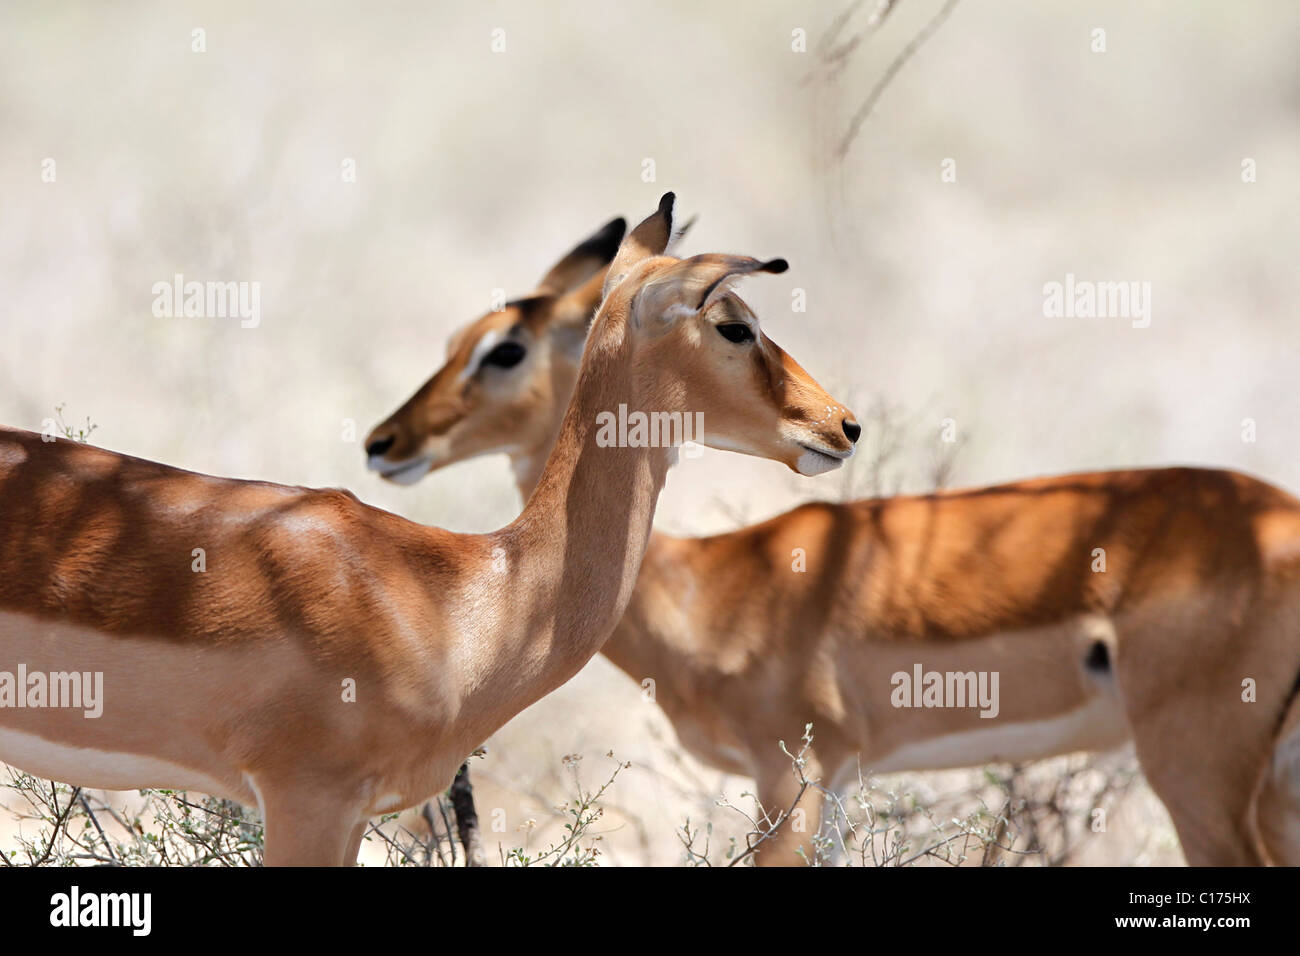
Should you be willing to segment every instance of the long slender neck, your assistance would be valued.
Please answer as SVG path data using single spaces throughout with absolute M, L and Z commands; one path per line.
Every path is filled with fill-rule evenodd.
M 672 448 L 601 447 L 597 442 L 599 413 L 615 411 L 621 403 L 640 408 L 633 345 L 623 312 L 604 314 L 592 331 L 581 373 L 552 451 L 522 514 L 513 524 L 488 538 L 501 580 L 483 582 L 491 589 L 489 604 L 494 622 L 490 659 L 480 665 L 484 673 L 508 669 L 514 694 L 509 707 L 518 711 L 519 697 L 536 700 L 571 677 L 597 652 L 613 630 L 630 599 L 651 530 L 657 498 L 665 480 Z
M 645 557 L 637 578 L 638 583 L 621 618 L 599 651 L 621 669 L 638 681 L 647 674 L 654 664 L 662 661 L 664 653 L 671 653 L 676 645 L 657 637 L 650 623 L 655 617 L 648 605 L 653 604 L 653 581 L 661 576 L 661 562 L 652 558 L 661 550 L 677 546 L 681 540 L 654 531 L 648 541 Z M 527 503 L 538 486 L 549 456 L 565 421 L 562 416 L 544 440 L 528 448 L 518 450 L 510 454 L 511 468 L 522 503 Z

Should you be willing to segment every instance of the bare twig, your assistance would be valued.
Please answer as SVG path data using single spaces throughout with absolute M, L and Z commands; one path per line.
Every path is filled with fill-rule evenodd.
M 845 42 L 837 46 L 831 46 L 852 15 L 862 4 L 863 0 L 856 0 L 832 24 L 820 46 L 822 54 L 822 64 L 826 69 L 827 79 L 834 80 L 847 65 L 852 54 L 866 38 L 878 30 L 895 7 L 898 0 L 880 0 L 878 7 L 869 18 L 862 30 Z
M 50 857 L 58 838 L 60 832 L 64 826 L 72 809 L 76 804 L 81 791 L 81 787 L 75 787 L 72 793 L 67 806 L 57 816 L 54 822 L 54 827 L 44 852 L 39 860 L 33 861 L 32 865 L 37 866 L 43 865 Z M 51 803 L 56 810 L 58 806 L 58 797 L 57 784 L 51 780 Z
M 368 824 L 369 829 L 368 832 L 376 835 L 388 845 L 391 850 L 402 856 L 405 860 L 413 865 L 418 865 L 418 861 L 413 858 L 407 848 L 392 839 L 380 829 L 381 828 L 372 822 Z
M 436 858 L 440 866 L 451 866 L 454 862 L 454 847 L 452 851 L 452 859 L 448 860 L 442 850 L 442 834 L 437 820 L 441 818 L 446 827 L 445 809 L 442 805 L 442 797 L 439 795 L 425 802 L 421 814 L 429 830 L 429 838 L 424 844 L 426 856 L 431 861 Z M 448 842 L 451 843 L 450 832 L 448 828 Z M 435 806 L 438 811 L 435 817 Z
M 447 835 L 447 840 L 448 850 L 450 857 L 449 865 L 454 867 L 457 859 L 456 846 L 452 830 L 452 824 L 448 817 L 447 810 L 447 804 L 441 795 L 436 801 L 440 818 L 442 822 L 442 832 Z
M 119 862 L 111 844 L 106 835 L 97 817 L 84 793 L 78 793 L 78 799 L 88 817 L 98 834 L 100 839 L 108 853 L 112 863 L 115 865 Z
M 906 63 L 937 30 L 949 16 L 961 0 L 947 0 L 940 10 L 904 48 L 889 65 L 856 112 L 850 122 L 848 130 L 838 148 L 838 156 L 842 159 L 847 155 L 852 144 L 866 119 L 892 80 Z

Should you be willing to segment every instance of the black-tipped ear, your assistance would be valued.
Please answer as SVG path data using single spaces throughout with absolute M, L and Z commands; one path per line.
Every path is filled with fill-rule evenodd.
M 788 268 L 787 260 L 780 258 L 762 261 L 747 257 L 720 255 L 697 256 L 687 262 L 698 262 L 699 266 L 695 273 L 697 280 L 701 276 L 712 278 L 699 297 L 697 309 L 704 310 L 717 298 L 724 294 L 731 283 L 741 276 L 758 272 L 777 274 L 784 273 Z
M 705 310 L 717 299 L 726 294 L 733 281 L 745 275 L 757 272 L 782 273 L 789 267 L 784 258 L 762 261 L 749 257 L 724 254 L 702 254 L 684 260 L 657 276 L 638 292 L 634 305 L 634 319 L 669 318 L 685 313 L 693 313 Z
M 626 233 L 627 223 L 625 217 L 619 216 L 612 219 L 607 223 L 596 233 L 583 242 L 575 251 L 585 251 L 600 258 L 605 263 L 612 261 Z
M 637 262 L 664 253 L 673 235 L 673 215 L 675 196 L 674 192 L 667 192 L 661 198 L 657 210 L 639 224 L 623 241 L 608 271 L 603 293 L 607 296 Z
M 626 219 L 617 216 L 574 248 L 549 271 L 539 284 L 537 292 L 545 294 L 562 294 L 580 287 L 588 279 L 613 260 L 618 251 L 626 230 Z

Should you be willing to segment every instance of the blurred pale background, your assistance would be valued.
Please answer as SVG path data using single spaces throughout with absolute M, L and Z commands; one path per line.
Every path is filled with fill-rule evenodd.
M 842 163 L 833 154 L 850 116 L 887 65 L 939 7 L 937 0 L 904 0 L 833 85 L 814 80 L 818 40 L 845 3 L 706 3 L 666 3 L 163 4 L 5 4 L 0 49 L 0 423 L 36 429 L 59 403 L 70 423 L 92 418 L 96 445 L 205 472 L 353 489 L 363 500 L 428 523 L 479 531 L 507 523 L 520 507 L 503 458 L 438 472 L 411 490 L 386 485 L 364 470 L 360 438 L 439 365 L 448 333 L 489 308 L 493 289 L 523 295 L 567 247 L 616 213 L 639 220 L 668 188 L 700 219 L 682 249 L 788 257 L 792 270 L 744 288 L 769 333 L 859 413 L 888 405 L 904 439 L 894 463 L 901 490 L 925 490 L 943 418 L 964 438 L 952 480 L 971 485 L 1072 470 L 1180 462 L 1239 467 L 1300 491 L 1296 373 L 1300 182 L 1300 7 L 1273 2 L 1052 4 L 966 0 L 890 85 Z M 598 658 L 574 681 L 498 734 L 481 762 L 480 804 L 505 807 L 511 826 L 565 796 L 560 755 L 587 753 L 584 778 L 595 784 L 606 749 L 634 762 L 612 794 L 631 820 L 606 835 L 610 860 L 676 862 L 675 827 L 717 812 L 702 795 L 745 788 L 675 756 L 670 729 L 628 679 Z M 676 469 L 661 501 L 658 527 L 674 533 L 705 533 L 776 513 L 803 499 L 864 487 L 865 454 L 846 478 L 797 479 L 775 464 L 711 452 Z M 1042 287 L 1072 272 L 1080 279 L 1151 282 L 1152 325 L 1136 330 L 1126 318 L 1044 318 Z M 262 322 L 153 316 L 151 285 L 179 273 L 188 279 L 260 282 Z M 791 311 L 793 288 L 806 289 L 807 313 Z M 793 30 L 807 31 L 808 53 L 791 51 Z M 206 53 L 190 52 L 194 28 L 206 30 Z M 955 159 L 957 182 L 940 181 L 944 159 Z M 1096 27 L 1106 30 L 1106 53 L 1090 51 Z M 41 181 L 44 159 L 56 160 L 56 182 Z M 1243 418 L 1257 422 L 1257 440 L 1242 441 Z M 1257 182 L 1241 181 L 1246 158 L 1256 161 Z M 355 184 L 339 175 L 346 158 L 356 160 Z M 491 52 L 498 27 L 507 49 Z

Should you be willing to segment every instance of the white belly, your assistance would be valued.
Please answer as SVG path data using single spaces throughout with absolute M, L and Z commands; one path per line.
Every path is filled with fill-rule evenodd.
M 958 732 L 908 743 L 863 766 L 864 770 L 879 773 L 946 769 L 1002 762 L 1024 762 L 1077 751 L 1110 749 L 1128 740 L 1130 733 L 1119 702 L 1111 696 L 1097 696 L 1084 706 L 1055 718 L 1029 722 L 1004 724 L 992 719 L 990 728 Z
M 86 788 L 117 790 L 160 788 L 198 791 L 255 806 L 257 802 L 253 791 L 228 786 L 197 771 L 153 757 L 74 746 L 50 741 L 33 734 L 11 728 L 0 727 L 0 760 L 37 777 L 55 780 Z

